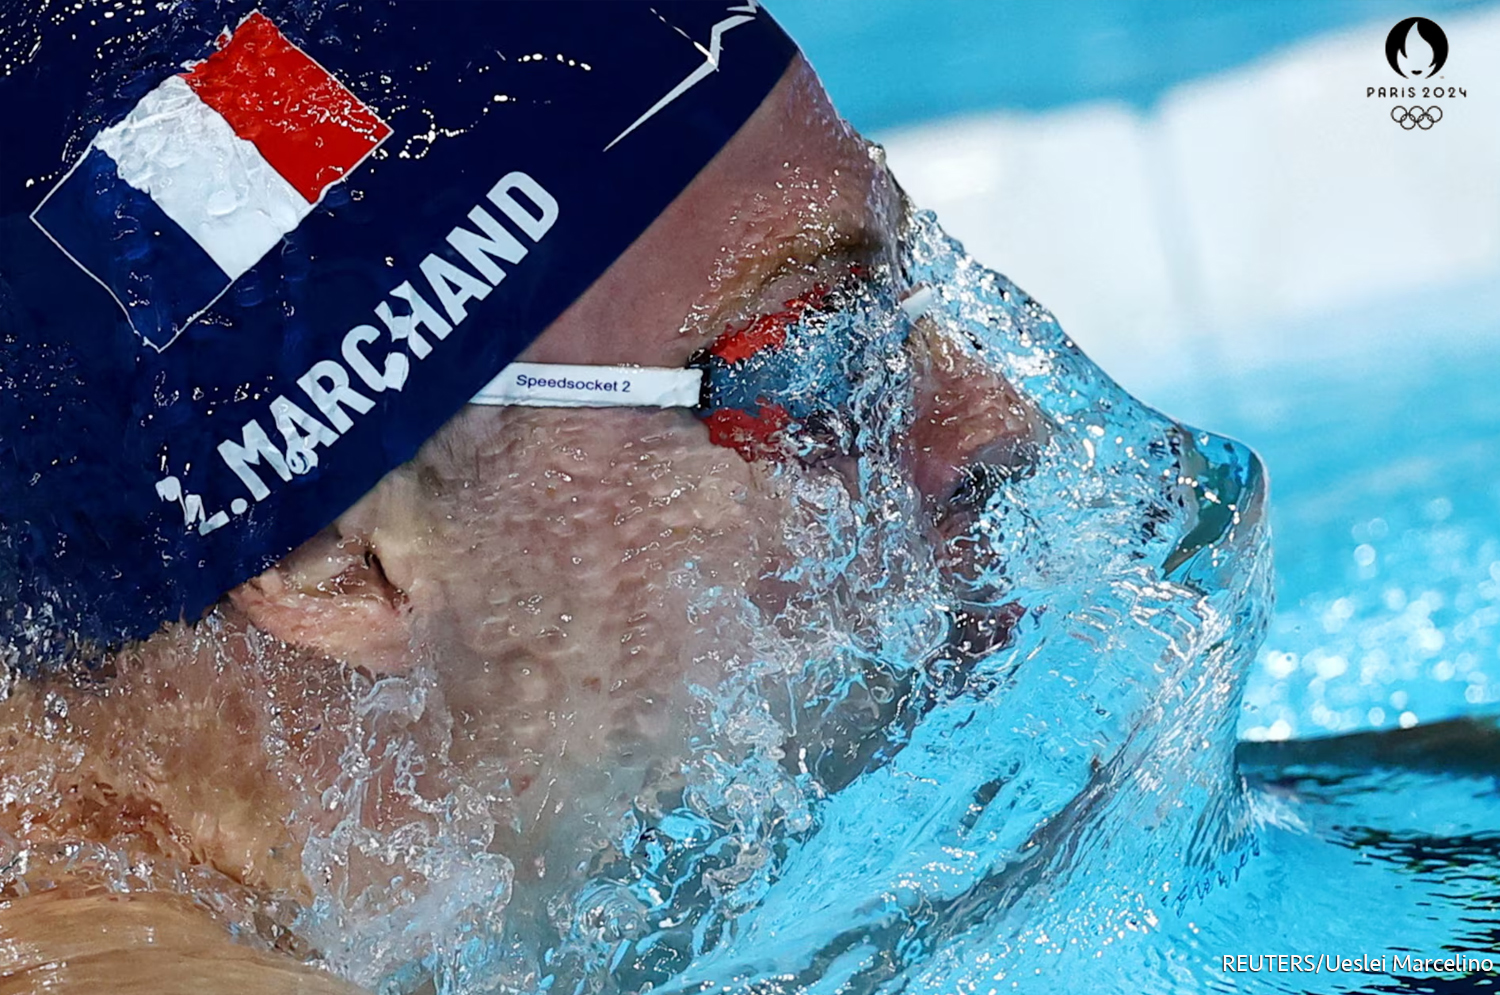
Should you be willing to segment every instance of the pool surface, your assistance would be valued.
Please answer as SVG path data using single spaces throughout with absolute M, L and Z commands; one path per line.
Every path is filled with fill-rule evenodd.
M 1461 350 L 1439 345 L 1392 354 L 1386 362 L 1343 375 L 1335 362 L 1316 369 L 1271 371 L 1247 378 L 1237 387 L 1244 406 L 1233 429 L 1253 442 L 1272 468 L 1280 604 L 1247 689 L 1242 734 L 1249 739 L 1272 739 L 1401 727 L 1500 710 L 1500 464 L 1500 328 L 1498 323 L 1489 342 Z

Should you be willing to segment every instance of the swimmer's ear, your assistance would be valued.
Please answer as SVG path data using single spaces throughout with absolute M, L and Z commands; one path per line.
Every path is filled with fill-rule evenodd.
M 276 565 L 230 592 L 229 599 L 259 629 L 280 640 L 377 673 L 399 672 L 410 666 L 411 618 L 407 596 L 388 579 L 372 547 L 361 538 L 341 534 L 332 526 L 311 539 Z

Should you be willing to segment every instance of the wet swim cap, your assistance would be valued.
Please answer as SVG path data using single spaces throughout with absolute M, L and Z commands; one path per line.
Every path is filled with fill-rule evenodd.
M 0 106 L 5 106 L 0 258 L 0 631 L 9 640 L 61 630 L 105 643 L 146 635 L 167 619 L 190 618 L 323 528 L 415 450 L 597 279 L 738 130 L 782 75 L 796 48 L 754 1 L 704 3 L 279 3 L 268 0 L 14 13 L 0 31 Z

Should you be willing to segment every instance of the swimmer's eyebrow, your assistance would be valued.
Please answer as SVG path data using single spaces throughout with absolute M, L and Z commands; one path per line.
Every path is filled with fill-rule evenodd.
M 799 232 L 785 250 L 772 258 L 760 256 L 745 261 L 741 268 L 722 280 L 720 287 L 734 286 L 734 290 L 709 311 L 692 331 L 704 340 L 698 345 L 705 345 L 722 332 L 726 323 L 747 320 L 780 308 L 781 300 L 758 301 L 772 285 L 789 278 L 801 278 L 800 284 L 784 296 L 789 298 L 807 290 L 820 281 L 836 281 L 850 262 L 868 263 L 881 252 L 887 239 L 882 231 L 873 224 L 863 223 L 855 227 L 820 231 L 810 239 L 803 237 L 808 232 Z

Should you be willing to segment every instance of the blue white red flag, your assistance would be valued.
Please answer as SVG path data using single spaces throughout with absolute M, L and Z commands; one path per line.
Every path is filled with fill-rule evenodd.
M 103 130 L 32 215 L 34 220 L 69 257 L 108 290 L 144 341 L 161 351 L 309 215 L 330 186 L 346 178 L 392 131 L 387 124 L 257 10 L 220 39 L 220 50 L 185 73 L 170 76 L 148 94 L 119 122 Z

